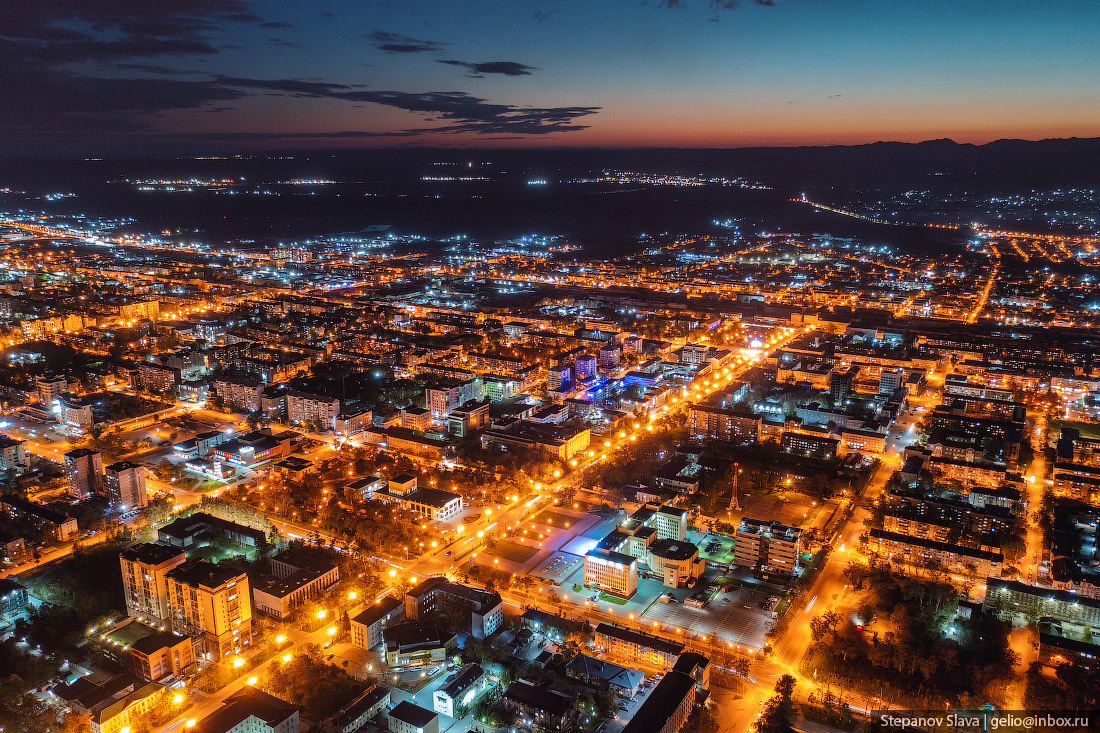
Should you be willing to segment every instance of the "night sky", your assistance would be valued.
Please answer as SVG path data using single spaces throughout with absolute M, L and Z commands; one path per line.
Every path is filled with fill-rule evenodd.
M 11 0 L 0 5 L 0 101 L 0 155 L 103 155 L 376 146 L 749 146 L 914 141 L 948 137 L 963 142 L 1100 135 L 1100 10 L 1094 0 L 1035 2 L 967 0 L 880 1 L 848 0 L 530 0 L 359 0 L 352 2 L 205 0 Z

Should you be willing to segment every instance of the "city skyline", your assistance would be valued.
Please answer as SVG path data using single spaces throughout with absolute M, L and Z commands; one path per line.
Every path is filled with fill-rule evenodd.
M 3 124 L 6 156 L 80 156 L 337 147 L 437 146 L 442 147 L 720 147 L 843 144 L 947 138 L 976 144 L 1002 138 L 1088 137 L 1100 134 L 1100 101 L 1088 93 L 1100 54 L 1092 42 L 1098 22 L 1085 3 L 1007 5 L 979 2 L 892 7 L 860 2 L 823 3 L 806 0 L 585 3 L 417 3 L 299 7 L 293 3 L 204 0 L 182 12 L 168 3 L 144 3 L 139 8 L 70 2 L 2 9 L 9 54 L 2 94 L 17 103 L 19 112 Z

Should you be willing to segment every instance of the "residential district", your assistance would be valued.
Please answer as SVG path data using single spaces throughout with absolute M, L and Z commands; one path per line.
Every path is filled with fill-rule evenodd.
M 553 237 L 484 246 L 458 241 L 433 251 L 408 238 L 352 236 L 236 252 L 143 239 L 113 240 L 32 217 L 6 219 L 0 261 L 0 444 L 4 731 L 180 732 L 441 731 L 768 731 L 788 717 L 802 730 L 871 729 L 886 710 L 1096 708 L 1100 617 L 1100 367 L 1094 278 L 1033 266 L 1059 244 L 980 232 L 964 250 L 923 257 L 827 235 L 737 235 L 718 248 L 711 237 L 648 238 L 636 254 L 590 262 Z

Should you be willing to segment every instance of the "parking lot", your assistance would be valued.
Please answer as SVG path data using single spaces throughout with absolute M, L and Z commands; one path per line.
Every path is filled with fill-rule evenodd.
M 651 605 L 640 617 L 643 622 L 657 622 L 665 627 L 683 629 L 685 633 L 710 636 L 724 642 L 760 650 L 765 642 L 765 634 L 772 621 L 771 612 L 760 606 L 771 598 L 771 593 L 734 586 L 729 592 L 716 594 L 703 609 L 684 605 L 681 596 L 688 597 L 682 591 L 677 594 L 678 601 L 667 603 L 658 602 Z

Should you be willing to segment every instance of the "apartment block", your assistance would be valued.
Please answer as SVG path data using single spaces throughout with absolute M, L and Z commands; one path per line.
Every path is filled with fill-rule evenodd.
M 87 448 L 78 448 L 64 455 L 64 462 L 69 494 L 82 500 L 93 494 L 101 493 L 103 489 L 103 477 L 104 467 L 101 453 Z
M 125 510 L 139 509 L 148 505 L 148 497 L 146 489 L 145 466 L 125 461 L 121 461 L 107 466 L 104 475 L 104 485 L 107 495 L 115 504 L 119 505 Z
M 175 632 L 192 636 L 201 652 L 211 659 L 220 659 L 231 654 L 239 653 L 250 644 L 252 637 L 252 607 L 248 577 L 245 573 L 201 560 L 195 560 L 183 564 L 169 571 L 166 575 L 168 589 L 169 619 Z
M 741 566 L 757 569 L 762 573 L 773 574 L 792 575 L 798 565 L 802 529 L 787 526 L 775 521 L 760 520 L 746 517 L 742 519 L 735 533 L 734 563 Z
M 185 562 L 185 554 L 182 549 L 159 543 L 144 543 L 127 548 L 120 553 L 120 561 L 126 607 L 128 616 L 139 619 L 154 619 L 162 622 L 167 620 L 170 614 L 167 573 Z

